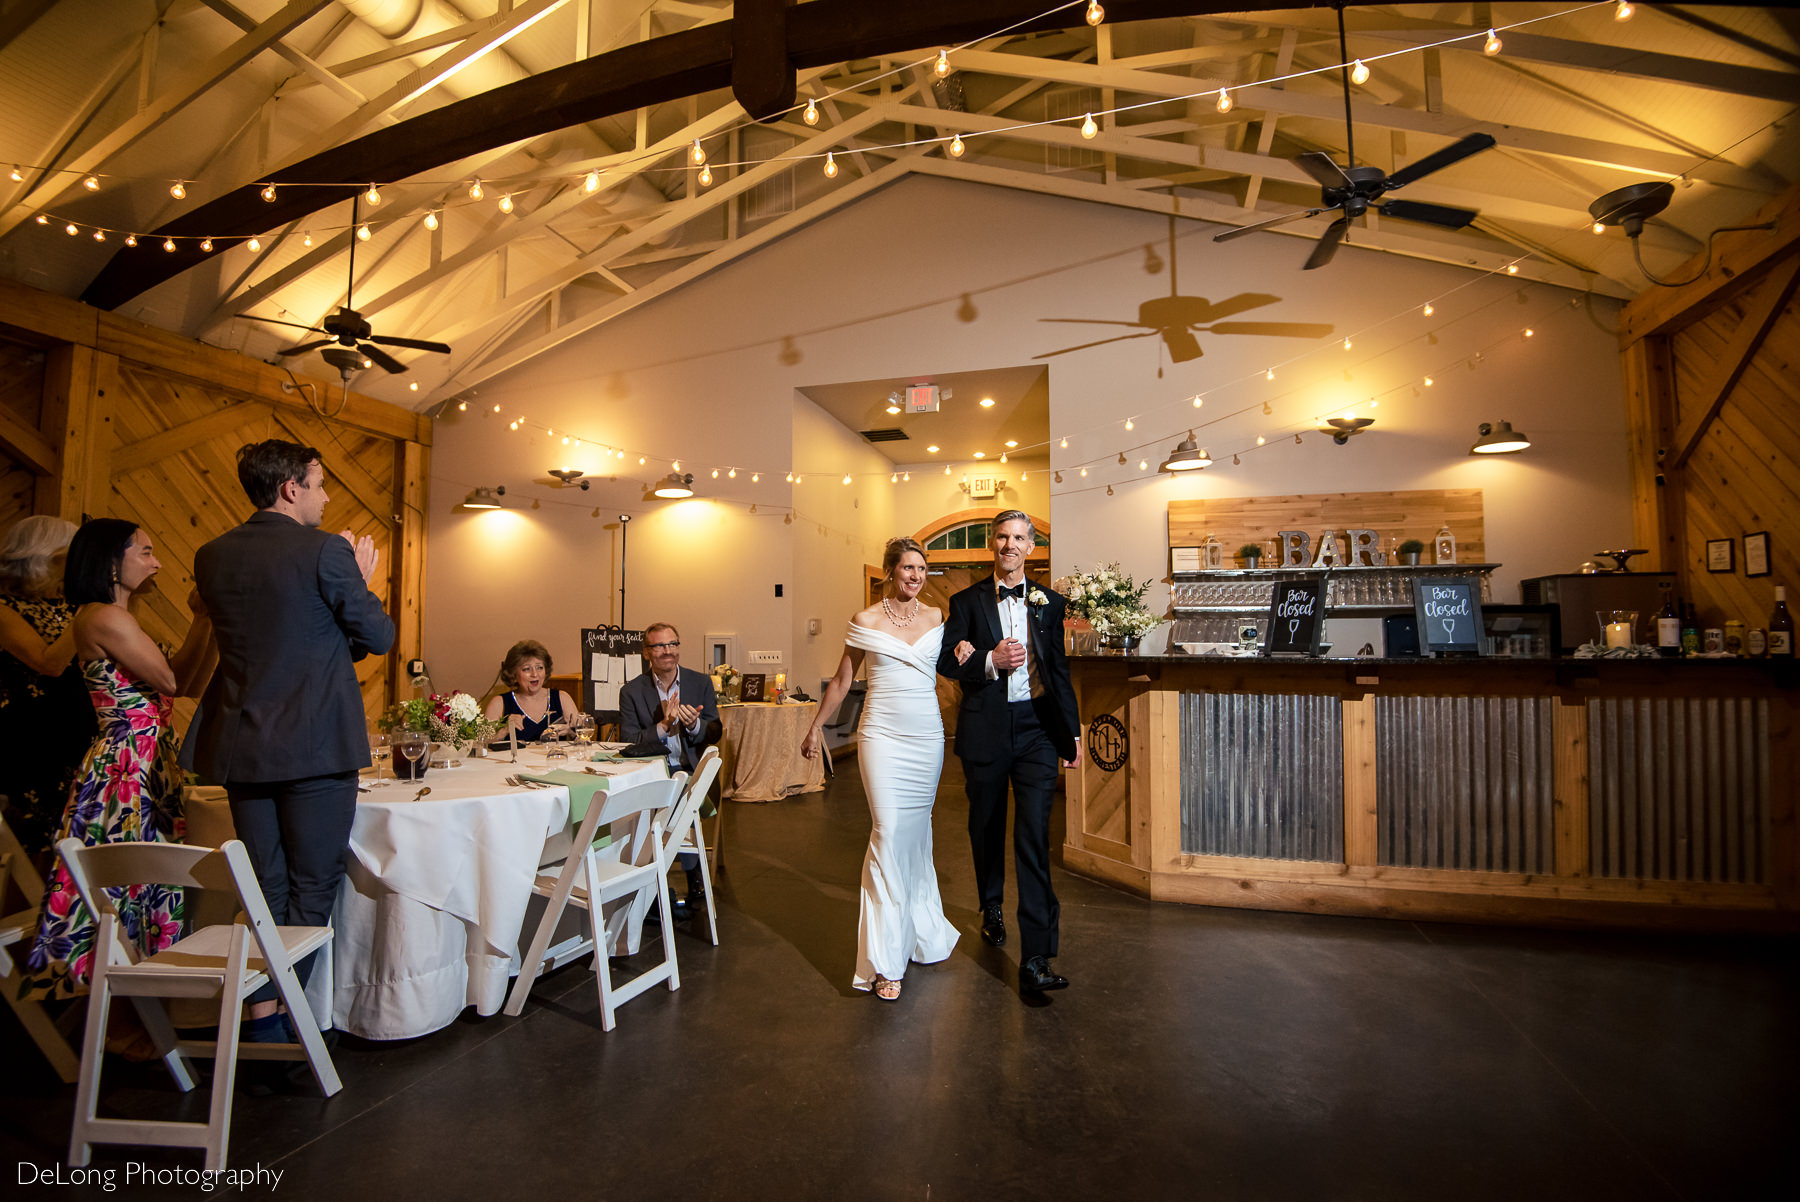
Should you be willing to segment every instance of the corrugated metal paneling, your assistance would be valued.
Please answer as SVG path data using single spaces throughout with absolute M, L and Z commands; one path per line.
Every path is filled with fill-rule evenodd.
M 1609 698 L 1589 701 L 1591 871 L 1596 876 L 1763 884 L 1768 878 L 1771 778 L 1767 700 L 1757 699 Z
M 1553 701 L 1543 698 L 1377 697 L 1377 855 L 1379 864 L 1408 867 L 1541 873 L 1552 869 L 1553 755 Z
M 1186 853 L 1297 860 L 1343 862 L 1342 720 L 1340 703 L 1336 696 L 1186 693 L 1180 696 L 1182 847 Z

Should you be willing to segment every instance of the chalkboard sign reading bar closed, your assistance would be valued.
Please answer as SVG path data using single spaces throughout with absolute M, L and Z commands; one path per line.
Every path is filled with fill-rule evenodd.
M 1322 632 L 1327 578 L 1323 575 L 1312 579 L 1274 582 L 1269 619 L 1269 634 L 1262 651 L 1265 656 L 1317 656 Z
M 1414 596 L 1419 648 L 1421 654 L 1445 653 L 1480 654 L 1484 631 L 1481 604 L 1481 583 L 1476 577 L 1424 578 L 1415 579 Z

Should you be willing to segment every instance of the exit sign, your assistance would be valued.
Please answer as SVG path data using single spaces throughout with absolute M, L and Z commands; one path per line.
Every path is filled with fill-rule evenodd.
M 908 386 L 906 393 L 906 412 L 911 413 L 935 413 L 939 411 L 939 387 L 934 384 Z

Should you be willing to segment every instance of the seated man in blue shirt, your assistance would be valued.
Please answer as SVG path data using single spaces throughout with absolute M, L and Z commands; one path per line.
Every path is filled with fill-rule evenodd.
M 629 743 L 659 742 L 668 748 L 669 771 L 693 771 L 705 748 L 719 740 L 722 732 L 715 692 L 710 675 L 680 666 L 680 634 L 673 625 L 659 621 L 644 630 L 644 652 L 651 671 L 627 682 L 620 690 L 621 738 Z M 686 920 L 705 906 L 704 885 L 697 856 L 689 853 L 679 857 L 687 876 L 688 892 L 685 900 L 671 903 L 676 921 Z

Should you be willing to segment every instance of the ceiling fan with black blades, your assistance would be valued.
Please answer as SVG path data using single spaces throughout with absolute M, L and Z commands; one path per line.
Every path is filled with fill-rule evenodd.
M 250 316 L 251 320 L 289 326 L 321 334 L 326 337 L 276 352 L 282 357 L 291 357 L 322 348 L 322 358 L 337 369 L 346 383 L 354 372 L 375 364 L 390 373 L 404 373 L 408 367 L 381 348 L 387 346 L 448 354 L 451 346 L 440 342 L 375 334 L 370 323 L 353 308 L 354 260 L 357 238 L 350 239 L 349 277 L 344 305 L 316 326 L 265 317 Z M 358 201 L 353 198 L 351 229 L 358 226 Z
M 1320 205 L 1214 235 L 1214 242 L 1223 242 L 1255 232 L 1335 211 L 1340 215 L 1327 227 L 1304 266 L 1307 271 L 1329 263 L 1348 233 L 1349 225 L 1372 209 L 1381 215 L 1452 229 L 1466 228 L 1479 214 L 1472 210 L 1400 199 L 1381 201 L 1385 195 L 1497 144 L 1493 136 L 1483 133 L 1469 135 L 1444 148 L 1390 174 L 1374 166 L 1356 166 L 1351 108 L 1349 66 L 1341 68 L 1345 112 L 1348 167 L 1341 166 L 1324 152 L 1308 152 L 1295 157 L 1293 162 L 1322 186 Z M 1341 61 L 1349 62 L 1341 3 L 1338 8 Z

